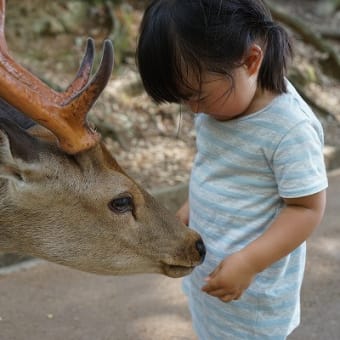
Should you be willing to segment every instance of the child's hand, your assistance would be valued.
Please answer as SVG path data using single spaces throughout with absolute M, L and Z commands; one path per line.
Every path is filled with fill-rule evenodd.
M 224 302 L 228 302 L 239 299 L 243 293 L 249 286 L 256 274 L 256 272 L 245 259 L 242 253 L 238 252 L 224 259 L 216 269 L 206 278 L 207 284 L 201 289 L 208 294 L 218 298 Z

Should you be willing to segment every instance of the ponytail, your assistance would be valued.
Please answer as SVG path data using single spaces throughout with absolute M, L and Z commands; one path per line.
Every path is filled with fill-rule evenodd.
M 291 58 L 293 53 L 291 41 L 286 31 L 279 25 L 272 21 L 263 23 L 263 29 L 266 33 L 264 37 L 265 48 L 264 57 L 259 73 L 258 82 L 260 86 L 264 89 L 270 90 L 279 93 L 283 93 L 287 91 L 287 85 L 286 87 L 285 77 L 287 70 L 287 63 L 289 58 Z

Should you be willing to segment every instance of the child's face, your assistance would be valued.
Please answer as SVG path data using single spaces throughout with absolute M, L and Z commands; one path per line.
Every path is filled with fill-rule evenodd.
M 201 77 L 201 84 L 189 83 L 197 94 L 194 95 L 184 102 L 194 113 L 203 112 L 221 121 L 228 120 L 251 113 L 251 103 L 253 102 L 257 88 L 257 75 L 250 75 L 246 67 L 239 67 L 233 71 L 234 86 L 232 88 L 232 82 L 228 77 L 221 74 L 204 72 Z

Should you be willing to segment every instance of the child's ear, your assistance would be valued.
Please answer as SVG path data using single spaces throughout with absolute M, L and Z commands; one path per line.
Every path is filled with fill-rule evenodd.
M 263 52 L 262 48 L 258 45 L 257 44 L 253 44 L 248 51 L 248 52 L 245 58 L 244 65 L 244 66 L 247 70 L 249 74 L 249 76 L 251 76 L 258 73 L 260 69 L 262 63 L 263 57 Z

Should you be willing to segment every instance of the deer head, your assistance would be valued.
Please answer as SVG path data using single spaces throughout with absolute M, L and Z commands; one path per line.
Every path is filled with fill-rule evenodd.
M 202 262 L 206 250 L 199 235 L 182 224 L 124 172 L 106 148 L 99 135 L 87 124 L 86 114 L 105 87 L 111 75 L 113 64 L 113 49 L 110 40 L 105 41 L 102 60 L 96 74 L 91 78 L 94 49 L 93 40 L 88 40 L 85 54 L 76 78 L 64 92 L 56 92 L 14 61 L 8 53 L 4 34 L 5 0 L 0 0 L 0 97 L 38 123 L 33 129 L 26 131 L 7 119 L 0 119 L 0 250 L 24 253 L 85 271 L 102 274 L 161 273 L 173 277 L 183 276 L 191 272 L 194 267 Z

